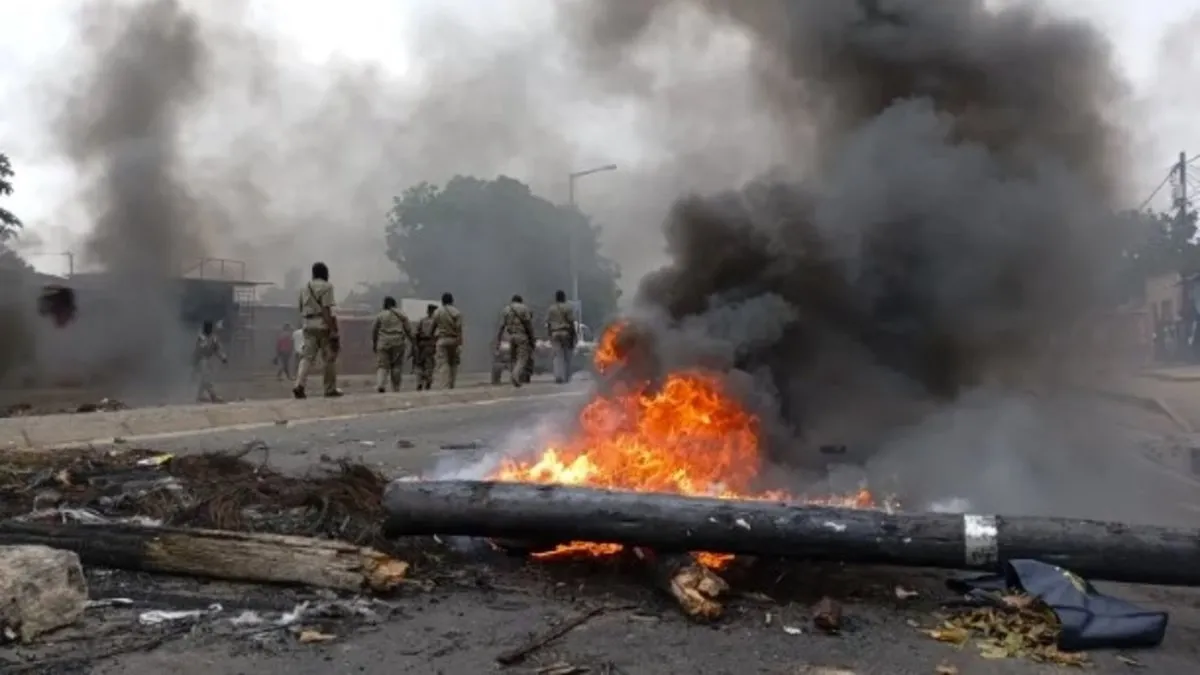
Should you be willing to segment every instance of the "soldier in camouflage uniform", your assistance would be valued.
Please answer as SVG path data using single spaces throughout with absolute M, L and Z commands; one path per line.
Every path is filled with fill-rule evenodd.
M 454 299 L 452 293 L 444 293 L 441 298 L 442 306 L 436 309 L 432 317 L 434 326 L 436 367 L 440 374 L 439 378 L 447 390 L 455 387 L 457 372 L 460 362 L 463 343 L 463 320 L 461 312 L 453 305 Z
M 303 323 L 304 347 L 294 383 L 293 394 L 298 399 L 306 398 L 306 382 L 310 371 L 318 357 L 323 361 L 322 379 L 325 397 L 339 397 L 343 395 L 337 387 L 337 372 L 336 361 L 340 347 L 340 340 L 337 319 L 333 312 L 335 304 L 335 293 L 333 285 L 329 282 L 329 269 L 323 262 L 317 262 L 312 265 L 312 280 L 299 292 L 298 305 Z
M 555 302 L 547 309 L 546 324 L 553 352 L 553 369 L 555 382 L 561 384 L 571 381 L 572 359 L 577 341 L 577 332 L 574 308 L 566 299 L 565 291 L 560 290 L 555 292 Z
M 498 354 L 501 349 L 500 344 L 507 333 L 510 350 L 510 378 L 514 387 L 520 387 L 532 362 L 532 351 L 535 339 L 533 329 L 533 316 L 531 311 L 524 303 L 521 295 L 513 295 L 511 301 L 503 310 L 494 350 Z
M 403 366 L 406 349 L 410 343 L 414 342 L 412 328 L 407 316 L 397 309 L 397 301 L 390 296 L 384 298 L 382 311 L 375 317 L 371 329 L 372 347 L 377 359 L 377 392 L 382 393 L 386 392 L 385 385 L 390 381 L 392 392 L 399 391 L 402 379 Z
M 219 359 L 223 364 L 228 362 L 218 337 L 214 330 L 214 325 L 212 321 L 204 321 L 195 345 L 193 355 L 193 374 L 198 383 L 197 402 L 209 401 L 215 403 L 221 402 L 212 383 L 212 359 Z
M 427 315 L 418 321 L 415 330 L 412 356 L 414 372 L 417 378 L 417 390 L 430 390 L 432 386 L 435 363 L 435 328 L 433 320 L 433 316 L 438 307 L 433 304 L 429 304 L 426 309 Z

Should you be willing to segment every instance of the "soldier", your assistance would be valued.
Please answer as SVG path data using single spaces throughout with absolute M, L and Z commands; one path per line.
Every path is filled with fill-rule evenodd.
M 533 316 L 531 311 L 523 302 L 521 295 L 513 295 L 510 303 L 503 310 L 494 350 L 498 354 L 501 348 L 500 344 L 506 333 L 510 347 L 509 361 L 510 371 L 510 379 L 514 387 L 521 387 L 532 359 L 532 347 L 535 339 L 533 329 Z
M 572 358 L 577 341 L 575 313 L 573 305 L 567 302 L 565 292 L 559 289 L 555 294 L 555 302 L 547 309 L 546 324 L 553 352 L 553 369 L 555 382 L 561 384 L 570 381 L 572 374 Z
M 453 304 L 454 300 L 452 293 L 442 293 L 442 306 L 436 309 L 432 317 L 434 328 L 436 360 L 438 373 L 443 373 L 439 378 L 447 389 L 454 389 L 463 343 L 463 321 L 461 313 Z
M 397 309 L 396 300 L 390 296 L 384 298 L 382 311 L 375 318 L 371 328 L 372 348 L 377 358 L 377 392 L 385 393 L 385 385 L 390 381 L 393 392 L 400 390 L 405 352 L 408 344 L 414 342 L 412 328 L 407 316 Z
M 296 399 L 306 398 L 306 380 L 314 362 L 318 355 L 323 359 L 323 384 L 325 397 L 339 397 L 343 394 L 337 387 L 336 360 L 340 346 L 340 340 L 337 321 L 333 311 L 335 303 L 334 289 L 329 280 L 329 270 L 323 262 L 317 262 L 312 265 L 312 279 L 300 292 L 298 302 L 304 335 L 304 348 L 297 371 L 293 392 Z
M 217 403 L 221 402 L 215 391 L 212 381 L 212 359 L 217 358 L 223 363 L 229 363 L 215 331 L 213 321 L 204 321 L 197 339 L 193 354 L 193 374 L 198 383 L 197 402 L 204 402 L 207 398 L 210 402 Z
M 412 355 L 414 372 L 417 377 L 417 390 L 431 390 L 435 363 L 435 326 L 433 317 L 438 305 L 428 304 L 426 308 L 427 315 L 418 321 L 415 331 L 414 342 L 414 347 Z

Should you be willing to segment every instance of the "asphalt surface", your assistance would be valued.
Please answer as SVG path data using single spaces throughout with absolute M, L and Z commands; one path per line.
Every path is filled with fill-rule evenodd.
M 148 407 L 194 403 L 196 393 L 194 385 L 182 381 L 167 391 L 145 392 L 124 392 L 97 386 L 61 388 L 0 389 L 0 416 L 10 413 L 33 414 L 51 414 L 76 411 L 80 406 L 97 404 L 104 399 L 114 399 L 129 407 Z M 255 400 L 291 397 L 291 382 L 267 375 L 219 380 L 214 384 L 218 394 L 224 401 Z M 339 386 L 345 394 L 368 393 L 375 390 L 374 376 L 354 374 L 339 376 Z M 459 376 L 457 385 L 461 390 L 491 385 L 488 373 L 466 373 Z M 310 377 L 308 385 L 310 395 L 320 395 L 319 373 Z M 402 382 L 402 391 L 413 391 L 417 380 L 410 374 L 406 373 Z M 548 376 L 537 376 L 534 381 L 550 381 Z
M 182 638 L 152 649 L 99 661 L 90 672 L 112 674 L 330 673 L 478 673 L 496 671 L 495 656 L 551 624 L 591 606 L 613 607 L 541 651 L 511 672 L 537 672 L 537 667 L 561 661 L 601 672 L 653 675 L 839 672 L 928 675 L 944 663 L 965 674 L 1039 673 L 1055 670 L 1020 659 L 983 660 L 972 646 L 958 649 L 931 641 L 915 628 L 930 624 L 940 602 L 949 598 L 943 582 L 951 573 L 927 570 L 859 568 L 794 564 L 776 578 L 749 577 L 734 585 L 766 594 L 731 601 L 725 619 L 713 627 L 692 624 L 634 573 L 576 569 L 573 565 L 508 563 L 458 571 L 446 569 L 435 585 L 416 586 L 394 601 L 399 610 L 388 620 L 366 629 L 331 628 L 337 639 L 323 644 L 255 647 L 242 640 L 208 641 Z M 398 475 L 472 475 L 493 450 L 527 447 L 538 430 L 568 418 L 582 398 L 566 396 L 450 406 L 250 431 L 229 431 L 164 440 L 154 446 L 172 452 L 227 450 L 257 440 L 268 446 L 272 465 L 298 471 L 341 458 L 360 459 Z M 1200 525 L 1200 483 L 1146 457 L 1140 446 L 1158 442 L 1158 436 L 1139 426 L 1137 417 L 1111 410 L 1098 416 L 1120 418 L 1126 433 L 1104 445 L 1079 446 L 1050 462 L 1045 448 L 1013 444 L 1003 473 L 984 447 L 968 448 L 982 477 L 976 486 L 961 478 L 939 495 L 926 478 L 920 482 L 929 499 L 979 493 L 984 504 L 1006 502 L 999 485 L 1008 485 L 1011 497 L 1035 511 L 1054 500 L 1030 496 L 1060 486 L 1066 510 L 1173 525 Z M 1172 615 L 1166 641 L 1160 648 L 1134 653 L 1095 652 L 1093 673 L 1123 673 L 1138 666 L 1151 673 L 1191 673 L 1200 668 L 1200 592 L 1188 589 L 1098 584 L 1105 591 Z M 835 637 L 811 630 L 810 605 L 825 594 L 845 604 L 846 629 Z M 931 472 L 909 449 L 902 449 L 862 473 Z M 901 601 L 894 595 L 896 586 L 918 591 L 918 597 Z M 949 471 L 953 463 L 943 458 L 937 461 Z

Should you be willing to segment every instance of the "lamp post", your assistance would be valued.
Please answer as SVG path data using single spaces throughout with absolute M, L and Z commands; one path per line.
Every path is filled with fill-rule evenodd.
M 582 323 L 583 317 L 579 294 L 579 278 L 577 256 L 577 243 L 573 227 L 569 234 L 569 260 L 572 291 L 572 298 L 578 315 L 577 320 Z M 577 180 L 586 176 L 603 172 L 614 171 L 618 168 L 614 163 L 584 170 L 568 173 L 568 203 L 572 210 L 578 210 L 575 195 L 575 185 Z

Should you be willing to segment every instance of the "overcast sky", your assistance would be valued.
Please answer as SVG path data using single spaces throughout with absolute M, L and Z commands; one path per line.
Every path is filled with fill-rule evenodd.
M 38 268 L 59 272 L 62 260 L 50 254 L 78 246 L 78 236 L 88 225 L 78 217 L 65 216 L 62 204 L 77 188 L 73 172 L 49 152 L 45 141 L 48 93 L 56 84 L 58 57 L 72 49 L 72 16 L 79 3 L 71 0 L 0 0 L 0 92 L 4 97 L 4 114 L 0 121 L 0 150 L 8 153 L 18 174 L 15 194 L 4 204 L 26 221 L 34 247 L 26 252 Z M 286 2 L 282 0 L 243 0 L 249 7 L 249 20 L 287 42 L 297 66 L 319 68 L 332 59 L 376 64 L 396 80 L 417 79 L 428 39 L 435 16 L 453 16 L 461 36 L 464 24 L 479 36 L 535 30 L 547 13 L 541 0 L 339 0 L 335 2 Z M 1164 47 L 1173 30 L 1200 41 L 1200 0 L 1048 0 L 1062 10 L 1092 19 L 1108 34 L 1142 107 L 1139 132 L 1144 152 L 1131 172 L 1147 193 L 1160 181 L 1179 150 L 1200 155 L 1200 94 L 1186 92 L 1173 97 L 1171 89 L 1185 84 L 1194 88 L 1200 77 L 1200 58 L 1184 49 L 1178 60 L 1191 62 L 1171 65 Z M 582 116 L 577 124 L 584 152 L 577 156 L 594 157 L 596 162 L 622 162 L 638 152 L 636 141 L 623 137 L 618 124 L 607 130 L 604 118 Z M 600 135 L 608 140 L 602 146 L 585 140 Z M 588 208 L 586 193 L 580 200 Z

